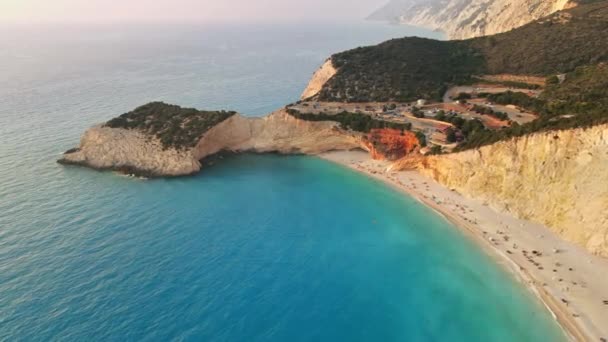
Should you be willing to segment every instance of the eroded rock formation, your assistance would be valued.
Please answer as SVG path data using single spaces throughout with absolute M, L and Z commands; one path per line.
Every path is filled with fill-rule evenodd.
M 404 131 L 396 129 L 372 129 L 367 138 L 364 142 L 373 159 L 380 160 L 396 160 L 404 157 L 415 151 L 419 146 L 419 141 L 415 134 L 410 131 Z

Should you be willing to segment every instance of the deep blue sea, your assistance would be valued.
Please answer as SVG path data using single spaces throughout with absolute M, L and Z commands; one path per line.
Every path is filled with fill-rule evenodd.
M 141 180 L 54 163 L 61 152 L 76 145 L 81 133 L 89 127 L 154 99 L 204 109 L 235 109 L 247 115 L 262 115 L 297 99 L 311 74 L 332 52 L 407 35 L 440 36 L 428 31 L 379 24 L 338 22 L 330 24 L 239 25 L 235 26 L 155 25 L 143 26 L 0 28 L 0 341 L 519 341 L 560 341 L 565 338 L 548 313 L 530 293 L 454 227 L 428 209 L 377 181 L 317 158 L 243 155 L 227 158 L 194 177 L 168 180 Z

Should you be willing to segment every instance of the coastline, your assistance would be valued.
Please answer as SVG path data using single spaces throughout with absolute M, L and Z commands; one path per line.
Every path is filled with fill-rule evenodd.
M 382 181 L 395 189 L 412 197 L 433 210 L 457 227 L 524 285 L 541 301 L 550 312 L 569 338 L 576 341 L 601 341 L 608 338 L 608 306 L 604 302 L 608 297 L 608 260 L 590 254 L 582 248 L 562 240 L 545 226 L 517 218 L 511 214 L 492 209 L 480 201 L 463 196 L 414 171 L 405 171 L 393 172 L 387 170 L 390 162 L 373 160 L 368 153 L 361 151 L 336 151 L 318 155 L 318 157 L 341 165 Z

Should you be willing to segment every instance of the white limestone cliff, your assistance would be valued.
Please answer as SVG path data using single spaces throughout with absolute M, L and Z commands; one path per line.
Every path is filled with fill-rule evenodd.
M 449 188 L 470 197 L 483 200 L 493 207 L 510 212 L 519 217 L 541 223 L 551 228 L 566 240 L 579 244 L 594 254 L 608 257 L 608 124 L 589 128 L 534 134 L 459 153 L 429 157 L 413 162 L 421 172 Z M 401 169 L 413 166 L 405 161 Z
M 119 128 L 110 128 L 99 125 L 86 130 L 81 139 L 80 146 L 76 149 L 66 152 L 59 161 L 60 163 L 87 166 L 95 169 L 106 170 L 116 170 L 128 173 L 135 173 L 148 176 L 160 176 L 164 175 L 179 176 L 193 174 L 200 170 L 201 164 L 195 159 L 190 151 L 180 151 L 173 149 L 165 149 L 156 137 L 147 135 L 135 130 L 130 130 Z
M 375 20 L 383 20 L 424 27 L 445 32 L 450 39 L 463 39 L 500 33 L 505 32 L 564 9 L 576 6 L 576 2 L 571 0 L 425 0 L 392 0 L 374 13 L 369 18 Z
M 331 59 L 328 59 L 314 74 L 306 88 L 301 96 L 301 99 L 304 100 L 316 95 L 321 91 L 326 82 L 334 76 L 338 72 L 335 68 Z
M 333 150 L 347 150 L 361 147 L 360 137 L 351 133 L 339 129 L 337 123 L 326 121 L 305 121 L 297 119 L 290 115 L 284 110 L 279 110 L 265 117 L 257 118 L 248 118 L 238 115 L 231 117 L 208 131 L 202 138 L 194 150 L 195 158 L 202 159 L 220 151 L 228 151 L 237 152 L 250 151 L 262 153 L 271 152 L 286 153 L 317 154 Z

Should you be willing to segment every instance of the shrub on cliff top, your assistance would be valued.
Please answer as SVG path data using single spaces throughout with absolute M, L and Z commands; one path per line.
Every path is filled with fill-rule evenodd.
M 308 121 L 331 121 L 340 123 L 342 129 L 366 133 L 370 132 L 373 129 L 389 128 L 405 130 L 411 130 L 412 125 L 409 123 L 400 123 L 378 120 L 366 114 L 352 113 L 344 111 L 340 113 L 331 115 L 322 113 L 320 114 L 302 113 L 290 107 L 287 112 L 287 113 L 301 120 Z
M 160 102 L 153 102 L 139 107 L 132 111 L 124 114 L 107 122 L 104 126 L 113 128 L 136 129 L 145 133 L 156 136 L 161 142 L 164 148 L 170 148 L 185 149 L 194 147 L 205 132 L 216 125 L 237 113 L 233 111 L 202 111 L 192 108 L 185 108 Z

